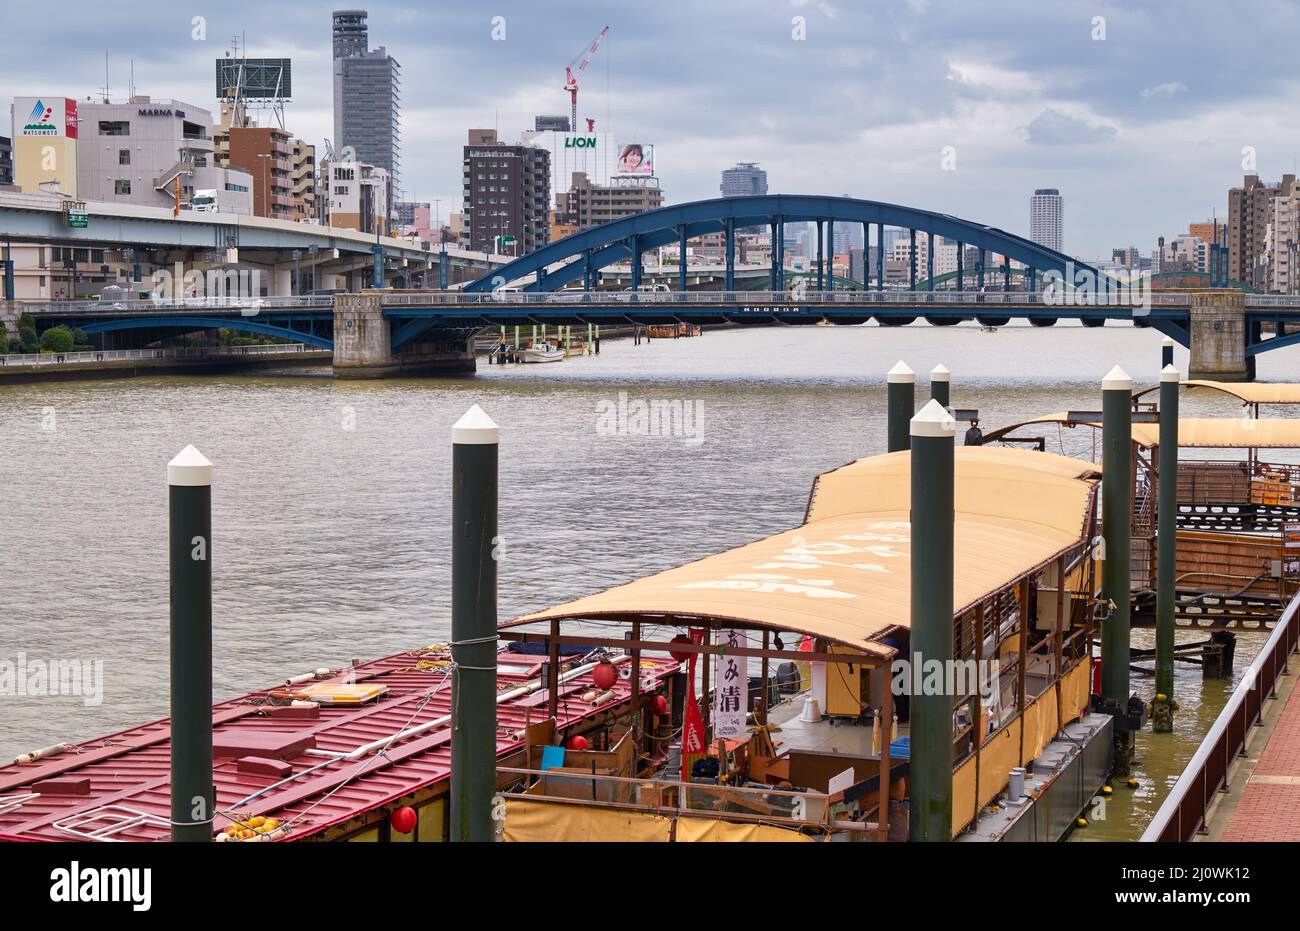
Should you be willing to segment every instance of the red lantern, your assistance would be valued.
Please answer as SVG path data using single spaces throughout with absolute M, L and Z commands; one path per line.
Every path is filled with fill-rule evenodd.
M 392 829 L 404 834 L 410 833 L 416 826 L 418 820 L 416 812 L 408 806 L 402 806 L 393 811 L 390 818 L 390 824 Z
M 670 649 L 669 653 L 672 658 L 679 663 L 686 662 L 692 654 L 688 652 L 674 651 Z M 692 642 L 690 638 L 682 634 L 678 634 L 671 639 L 670 643 L 678 643 L 691 644 Z
M 668 703 L 666 697 L 660 694 L 654 696 L 653 702 L 654 714 L 661 716 L 667 715 L 668 710 Z
M 579 735 L 575 735 L 566 742 L 566 749 L 573 751 L 580 751 L 587 750 L 589 746 L 587 739 L 583 736 Z
M 617 671 L 614 665 L 607 661 L 602 661 L 595 666 L 592 673 L 593 680 L 597 687 L 603 689 L 609 689 L 614 685 L 618 677 Z

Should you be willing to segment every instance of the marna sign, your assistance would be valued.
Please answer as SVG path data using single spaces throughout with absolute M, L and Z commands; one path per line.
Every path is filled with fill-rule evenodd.
M 151 117 L 156 116 L 174 116 L 184 118 L 185 112 L 178 110 L 173 111 L 171 108 L 142 108 L 138 110 L 138 115 L 143 117 L 147 116 Z

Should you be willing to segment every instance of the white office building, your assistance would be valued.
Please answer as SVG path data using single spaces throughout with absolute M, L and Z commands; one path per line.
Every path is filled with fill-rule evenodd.
M 1037 189 L 1031 197 L 1030 214 L 1030 239 L 1042 246 L 1058 251 L 1063 251 L 1063 200 L 1058 189 Z

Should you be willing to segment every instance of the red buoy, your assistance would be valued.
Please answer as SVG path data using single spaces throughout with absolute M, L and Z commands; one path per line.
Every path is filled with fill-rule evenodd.
M 614 685 L 618 677 L 617 671 L 614 665 L 607 661 L 602 661 L 594 667 L 592 674 L 593 680 L 597 687 L 603 689 L 609 689 Z
M 669 650 L 669 656 L 679 663 L 686 662 L 690 657 L 692 653 Z M 693 642 L 686 635 L 678 634 L 671 639 L 670 643 L 679 643 L 690 644 Z
M 402 806 L 393 811 L 390 818 L 390 824 L 392 829 L 404 834 L 410 833 L 415 827 L 417 823 L 417 814 L 413 809 L 407 806 Z
M 580 751 L 587 750 L 589 746 L 587 739 L 581 735 L 575 735 L 566 742 L 566 749 L 573 751 Z
M 654 714 L 661 716 L 667 715 L 668 710 L 668 703 L 664 695 L 658 694 L 654 696 L 653 702 Z

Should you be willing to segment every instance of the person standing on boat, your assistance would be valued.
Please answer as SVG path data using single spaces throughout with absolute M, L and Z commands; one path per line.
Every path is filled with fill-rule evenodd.
M 978 419 L 972 419 L 970 427 L 965 433 L 964 446 L 980 446 L 983 442 L 983 434 L 978 425 Z

